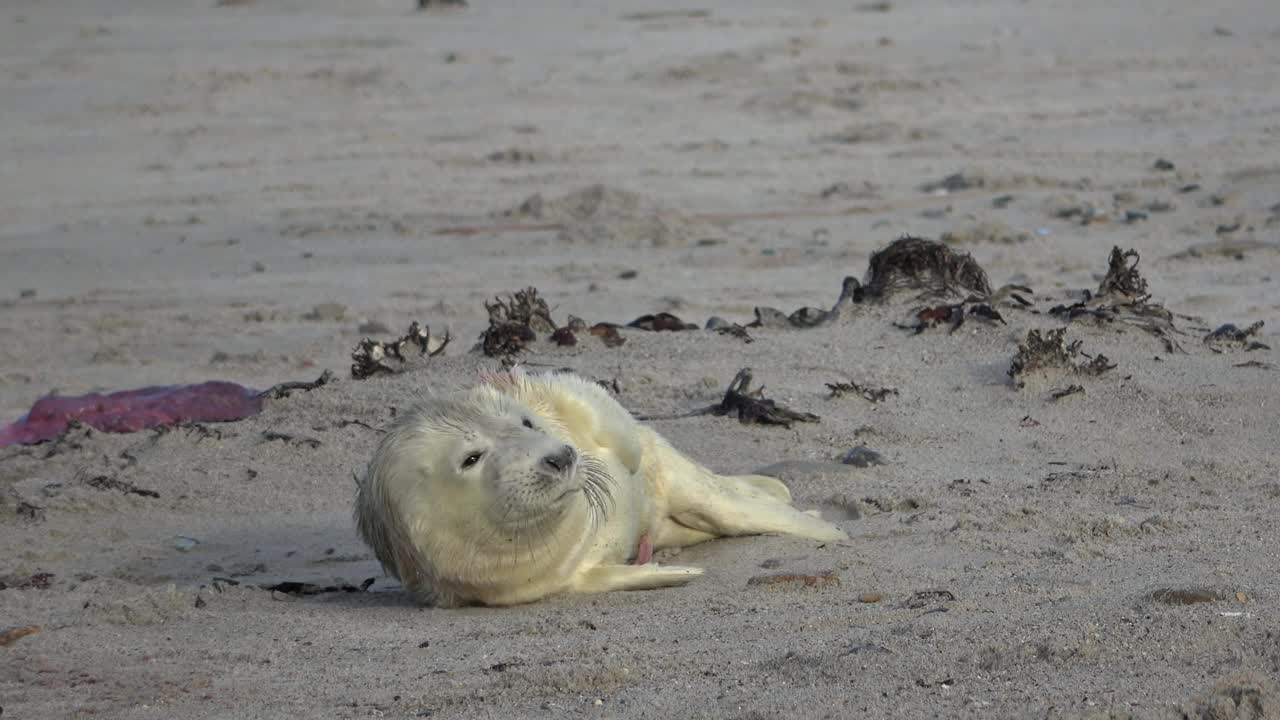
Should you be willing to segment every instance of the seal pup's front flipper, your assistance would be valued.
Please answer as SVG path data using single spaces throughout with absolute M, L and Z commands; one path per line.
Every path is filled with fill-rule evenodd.
M 621 590 L 644 590 L 683 585 L 704 573 L 702 569 L 693 567 L 660 565 L 655 563 L 640 565 L 601 565 L 582 572 L 573 584 L 572 590 L 585 593 Z

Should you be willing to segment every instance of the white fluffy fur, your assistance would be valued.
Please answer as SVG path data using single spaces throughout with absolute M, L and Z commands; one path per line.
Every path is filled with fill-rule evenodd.
M 719 536 L 784 533 L 826 541 L 846 538 L 836 526 L 792 508 L 788 489 L 776 479 L 760 476 L 719 476 L 683 456 L 654 431 L 642 425 L 598 385 L 570 374 L 528 375 L 518 370 L 491 376 L 465 392 L 430 399 L 401 416 L 383 439 L 358 490 L 355 515 L 359 532 L 388 571 L 426 601 L 443 606 L 470 604 L 506 605 L 532 601 L 556 593 L 656 588 L 684 584 L 703 571 L 689 567 L 627 564 L 646 532 L 656 549 L 693 544 Z M 577 449 L 578 463 L 563 473 L 548 472 L 539 459 L 567 444 Z M 460 463 L 478 450 L 483 458 L 465 470 Z

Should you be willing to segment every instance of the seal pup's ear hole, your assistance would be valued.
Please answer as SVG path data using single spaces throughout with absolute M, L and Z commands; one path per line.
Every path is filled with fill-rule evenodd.
M 476 465 L 483 456 L 484 452 L 472 452 L 463 461 L 461 465 L 462 469 L 467 469 Z

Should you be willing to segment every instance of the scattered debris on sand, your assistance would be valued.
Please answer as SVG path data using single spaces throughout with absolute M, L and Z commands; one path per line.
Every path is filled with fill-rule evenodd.
M 837 382 L 833 383 L 826 383 L 826 387 L 830 390 L 830 398 L 838 398 L 848 394 L 856 394 L 873 403 L 881 402 L 891 395 L 896 396 L 900 393 L 896 388 L 883 387 L 879 388 L 865 386 L 855 382 Z
M 407 333 L 396 340 L 387 342 L 373 340 L 369 338 L 362 339 L 352 353 L 351 376 L 357 379 L 364 379 L 380 373 L 393 374 L 404 370 L 409 359 L 404 352 L 411 346 L 417 347 L 419 356 L 435 357 L 443 353 L 450 340 L 449 332 L 442 337 L 432 335 L 429 327 L 421 325 L 415 321 L 410 324 Z
M 307 582 L 285 581 L 261 586 L 264 591 L 277 592 L 288 595 L 300 595 L 305 596 L 341 592 L 351 593 L 364 592 L 375 583 L 375 578 L 367 578 L 358 586 L 347 584 L 322 586 Z
M 280 399 L 289 397 L 292 392 L 297 391 L 308 392 L 328 384 L 333 378 L 333 373 L 326 368 L 315 381 L 289 381 L 277 384 L 267 390 L 260 393 L 260 397 L 271 399 Z
M 1051 399 L 1058 400 L 1077 394 L 1083 394 L 1085 391 L 1082 385 L 1073 384 L 1064 388 L 1053 390 L 1050 394 Z
M 957 599 L 953 592 L 945 589 L 932 589 L 914 592 L 902 605 L 908 609 L 921 609 L 931 605 L 949 602 L 955 602 Z
M 699 329 L 696 324 L 687 323 L 671 313 L 662 312 L 655 314 L 647 314 L 636 319 L 627 324 L 628 327 L 651 331 L 682 331 Z
M 737 338 L 748 344 L 754 341 L 746 327 L 736 323 L 731 323 L 719 317 L 713 316 L 706 321 L 706 329 L 720 334 Z
M 822 571 L 812 574 L 799 574 L 787 573 L 753 576 L 747 582 L 748 586 L 807 588 L 838 587 L 841 583 L 839 576 L 834 571 Z
M 1218 353 L 1233 351 L 1240 351 L 1269 350 L 1270 346 L 1253 339 L 1264 325 L 1264 321 L 1258 321 L 1243 329 L 1229 323 L 1221 326 L 1204 337 L 1203 341 L 1213 352 Z
M 129 482 L 103 475 L 98 475 L 81 480 L 84 485 L 102 491 L 117 491 L 129 495 L 152 498 L 159 498 L 160 494 L 155 491 L 139 487 Z
M 949 326 L 949 332 L 955 332 L 963 325 L 967 317 L 976 317 L 986 321 L 1007 324 L 1002 315 L 990 305 L 986 303 L 959 303 L 922 308 L 914 315 L 914 323 L 894 323 L 898 328 L 910 330 L 915 334 L 920 334 L 927 330 L 944 324 Z
M 1030 330 L 1025 340 L 1019 344 L 1017 353 L 1008 372 L 1016 387 L 1023 388 L 1030 374 L 1050 374 L 1057 375 L 1059 371 L 1077 375 L 1097 375 L 1117 367 L 1104 355 L 1091 356 L 1080 351 L 1081 341 L 1066 342 L 1064 328 L 1056 328 L 1043 333 L 1038 329 Z M 1079 362 L 1076 358 L 1084 358 L 1085 362 Z
M 1118 322 L 1135 327 L 1160 339 L 1166 352 L 1185 352 L 1173 336 L 1183 334 L 1173 323 L 1173 314 L 1158 303 L 1151 303 L 1146 281 L 1138 271 L 1139 255 L 1136 250 L 1121 251 L 1117 246 L 1112 248 L 1109 258 L 1108 270 L 1095 294 L 1085 290 L 1083 300 L 1070 305 L 1058 305 L 1050 309 L 1050 314 L 1070 322 L 1082 319 L 1091 319 L 1100 323 Z
M 46 590 L 50 588 L 56 576 L 52 573 L 42 572 L 29 575 L 8 575 L 0 576 L 0 590 L 17 589 L 29 589 Z

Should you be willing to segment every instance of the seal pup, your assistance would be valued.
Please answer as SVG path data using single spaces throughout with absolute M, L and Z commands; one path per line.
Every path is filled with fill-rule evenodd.
M 828 542 L 848 538 L 837 526 L 790 506 L 790 491 L 777 479 L 757 475 L 719 476 L 681 454 L 655 431 L 642 425 L 598 384 L 570 374 L 530 375 L 518 369 L 488 376 L 469 390 L 431 397 L 401 415 L 382 439 L 358 488 L 354 514 L 358 531 L 387 571 L 425 602 L 440 606 L 519 604 L 559 593 L 649 589 L 686 584 L 703 570 L 650 562 L 653 550 L 695 544 L 717 537 L 779 532 Z

